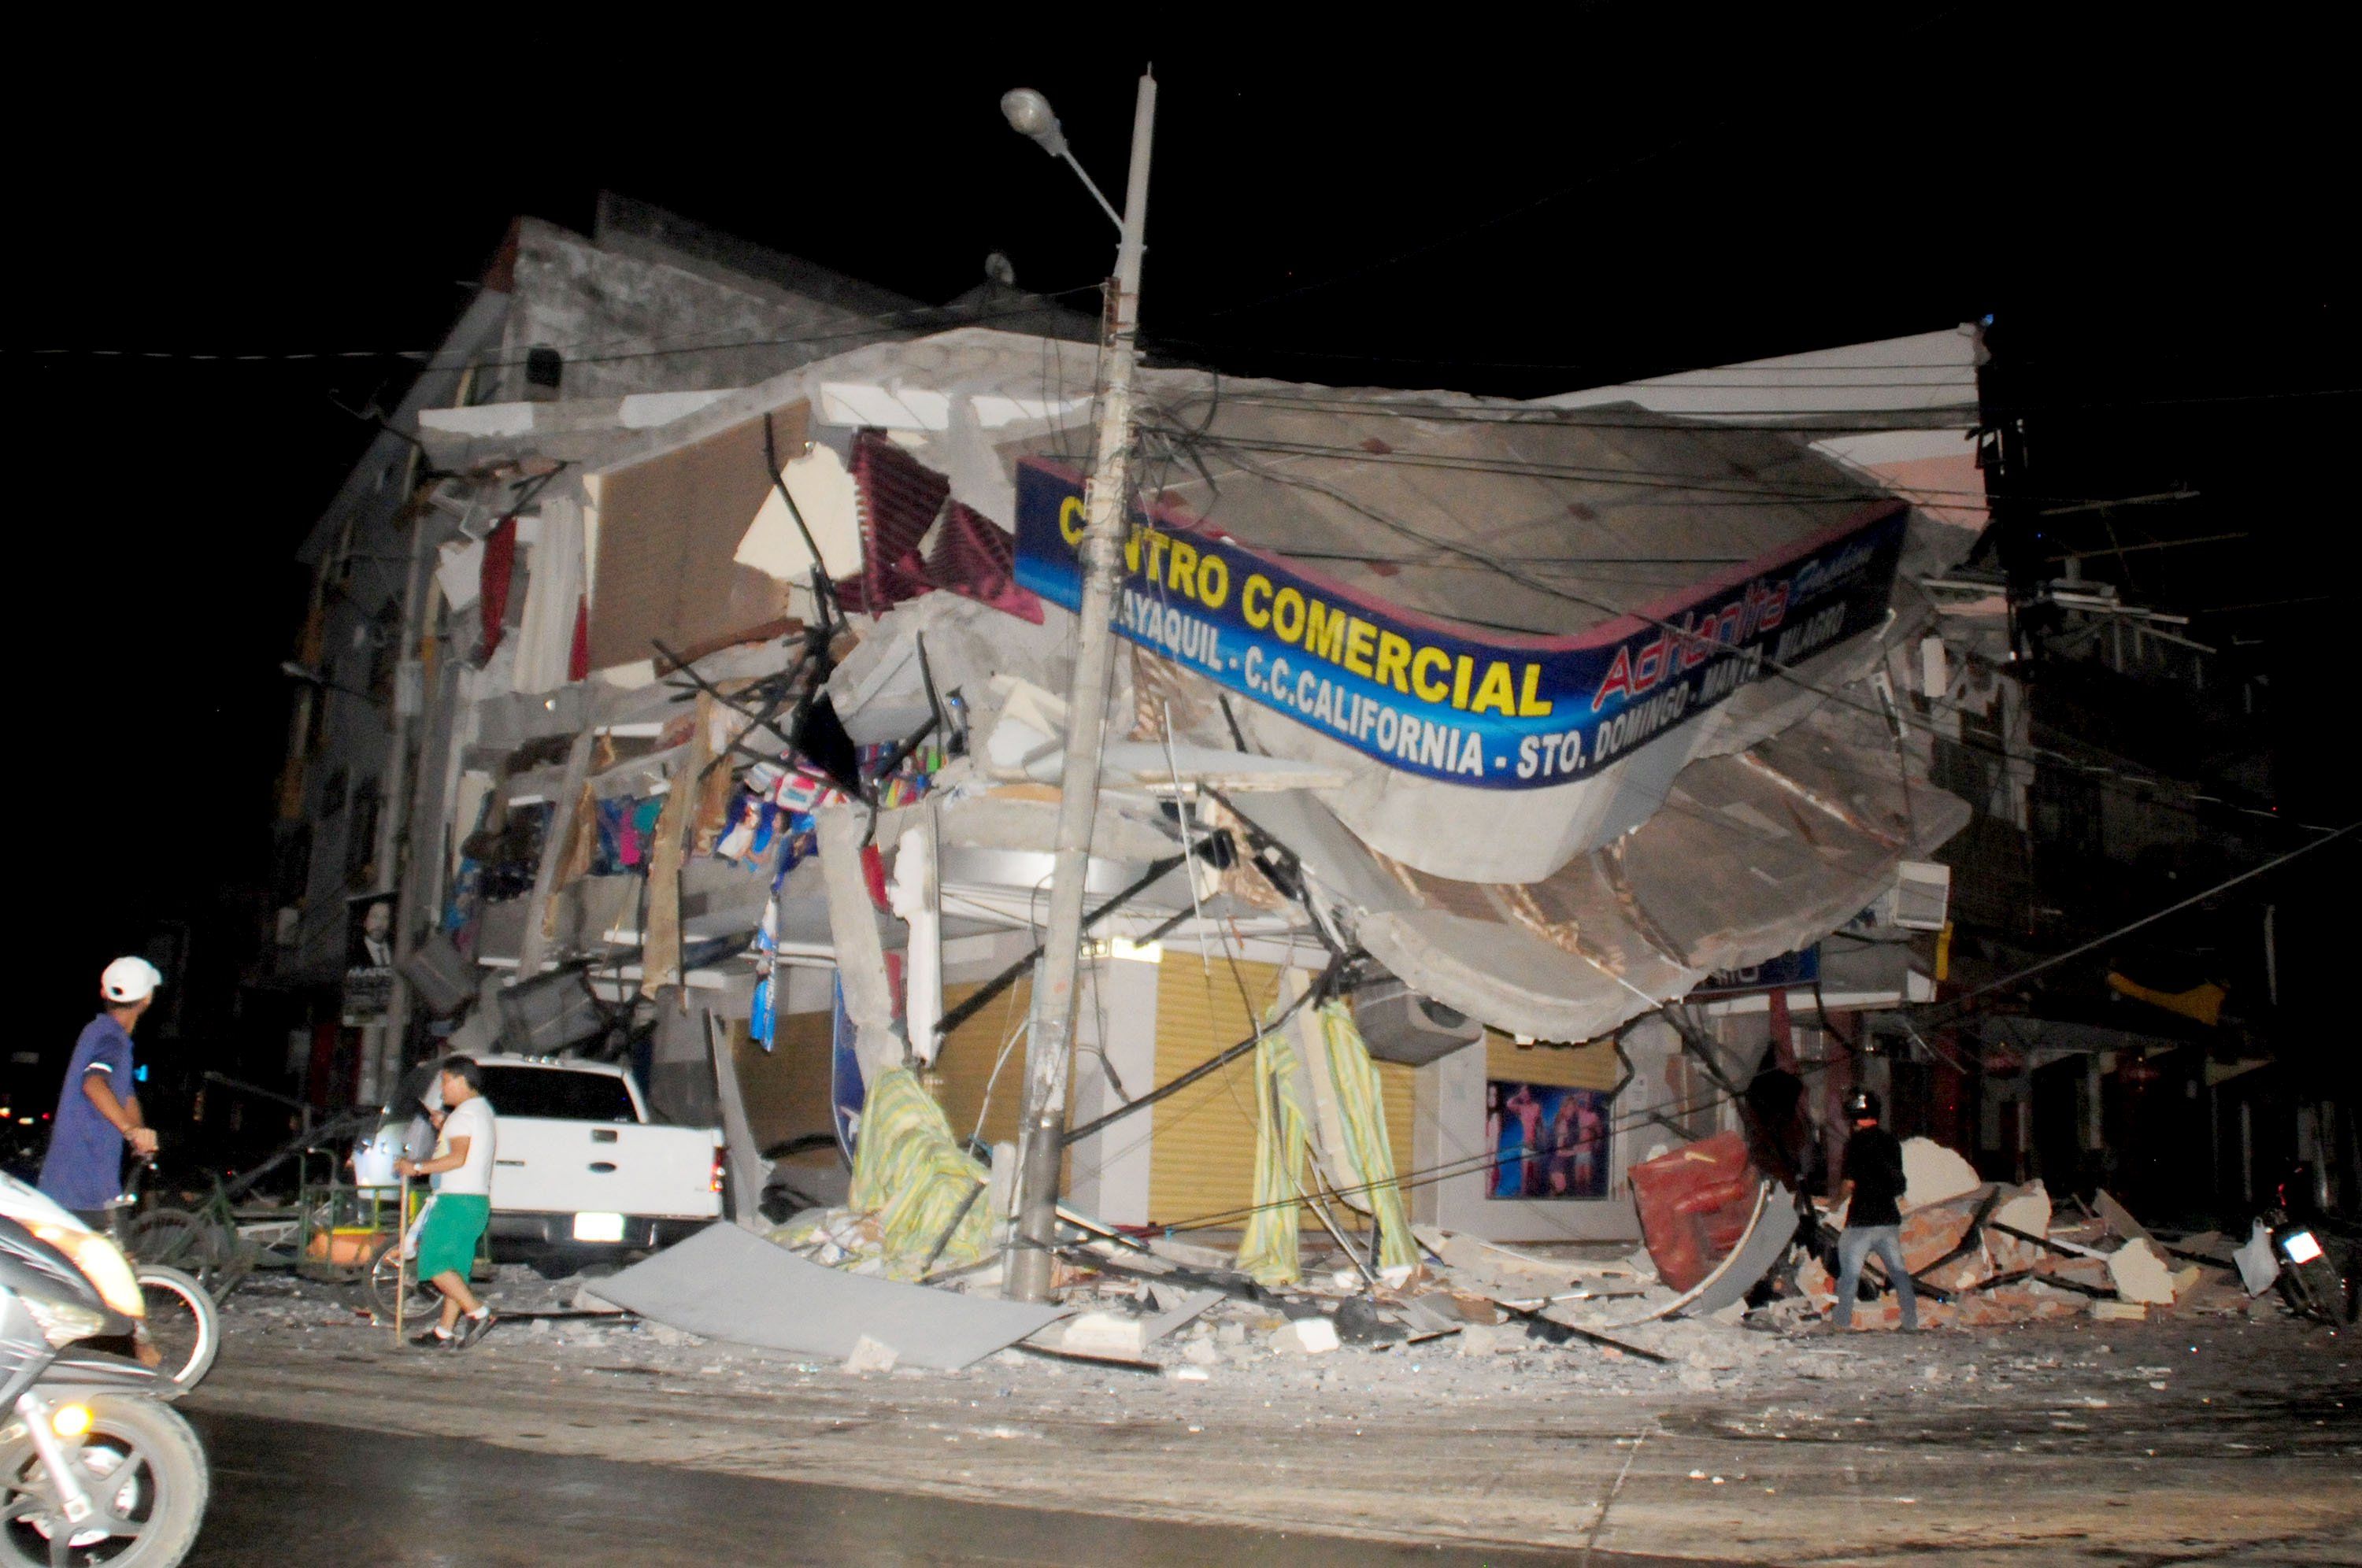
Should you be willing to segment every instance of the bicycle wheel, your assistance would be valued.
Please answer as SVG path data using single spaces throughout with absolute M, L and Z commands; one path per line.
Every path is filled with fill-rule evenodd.
M 178 1387 L 161 1397 L 175 1397 L 194 1388 L 210 1371 L 220 1347 L 220 1333 L 214 1301 L 197 1280 L 179 1270 L 156 1264 L 142 1264 L 135 1272 L 148 1309 L 141 1337 L 162 1356 L 157 1370 L 172 1377 Z
M 386 1248 L 370 1269 L 368 1286 L 373 1309 L 383 1321 L 391 1324 L 396 1317 L 396 1280 L 399 1275 L 408 1289 L 401 1312 L 409 1320 L 421 1322 L 440 1309 L 442 1297 L 430 1284 L 414 1278 L 403 1268 L 398 1245 Z
M 180 1270 L 208 1285 L 220 1264 L 220 1238 L 215 1226 L 187 1210 L 167 1208 L 153 1209 L 129 1223 L 127 1249 L 135 1264 L 149 1264 Z

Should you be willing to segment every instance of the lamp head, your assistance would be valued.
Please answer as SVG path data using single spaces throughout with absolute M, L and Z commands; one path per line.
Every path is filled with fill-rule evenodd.
M 1052 156 L 1059 156 L 1066 150 L 1060 123 L 1046 98 L 1039 92 L 1030 88 L 1017 88 L 1004 94 L 1000 101 L 1002 113 L 1013 130 L 1033 141 Z

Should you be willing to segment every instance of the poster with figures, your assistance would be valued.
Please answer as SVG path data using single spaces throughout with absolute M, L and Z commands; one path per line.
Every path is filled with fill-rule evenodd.
M 1597 1200 L 1608 1197 L 1610 1135 L 1608 1090 L 1491 1080 L 1486 1088 L 1486 1146 L 1495 1154 L 1485 1190 L 1488 1198 L 1520 1200 Z

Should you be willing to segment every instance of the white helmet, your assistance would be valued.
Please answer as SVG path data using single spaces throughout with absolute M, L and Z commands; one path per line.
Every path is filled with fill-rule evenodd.
M 147 999 L 162 982 L 163 977 L 159 970 L 145 958 L 126 955 L 110 963 L 102 973 L 101 988 L 103 995 L 109 1002 L 127 1005 Z

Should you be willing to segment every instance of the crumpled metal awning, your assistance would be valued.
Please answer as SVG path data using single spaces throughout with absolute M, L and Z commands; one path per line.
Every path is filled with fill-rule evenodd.
M 1843 709 L 1826 712 L 1747 752 L 1694 762 L 1675 778 L 1666 808 L 1612 845 L 1576 857 L 1548 878 L 1525 885 L 1454 881 L 1409 868 L 1367 847 L 1308 793 L 1238 798 L 1235 807 L 1255 825 L 1295 852 L 1344 927 L 1381 964 L 1413 988 L 1499 1030 L 1547 1040 L 1592 1040 L 1693 987 L 1710 971 L 1760 962 L 1818 938 L 1871 902 L 1891 882 L 1899 861 L 1918 856 L 1959 830 L 1968 807 L 1915 775 L 1907 780 L 1877 734 L 1858 728 L 1877 721 Z

